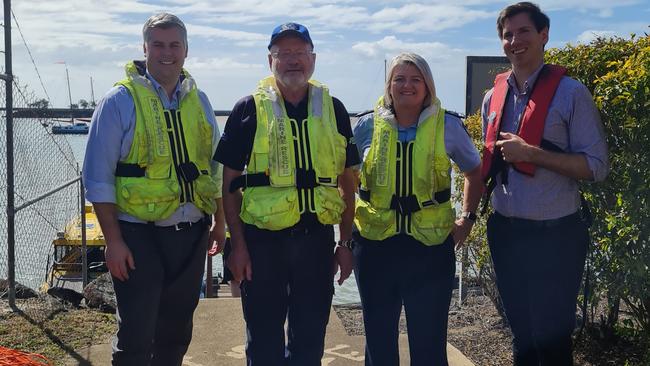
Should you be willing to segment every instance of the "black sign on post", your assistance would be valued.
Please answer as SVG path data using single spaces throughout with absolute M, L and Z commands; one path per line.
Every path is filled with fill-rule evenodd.
M 480 110 L 485 92 L 493 87 L 495 76 L 499 73 L 509 70 L 511 65 L 506 56 L 467 56 L 466 100 L 466 108 L 465 113 L 468 116 Z

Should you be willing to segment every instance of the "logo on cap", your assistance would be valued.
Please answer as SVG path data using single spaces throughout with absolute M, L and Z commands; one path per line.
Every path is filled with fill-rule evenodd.
M 279 33 L 287 30 L 291 30 L 298 31 L 298 27 L 297 24 L 293 23 L 287 23 L 282 25 L 281 24 L 280 32 L 277 33 Z
M 288 33 L 293 34 L 308 43 L 313 47 L 312 41 L 308 31 L 306 27 L 302 25 L 297 23 L 289 22 L 278 26 L 273 30 L 270 41 L 268 46 L 269 50 L 273 44 L 282 36 L 286 35 L 288 31 Z

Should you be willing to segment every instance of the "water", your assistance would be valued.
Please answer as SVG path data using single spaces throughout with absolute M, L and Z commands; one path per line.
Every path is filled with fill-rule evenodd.
M 335 294 L 333 300 L 333 304 L 343 304 L 360 302 L 359 295 L 353 273 L 340 287 L 337 282 L 335 285 Z M 87 139 L 87 135 L 67 135 L 66 138 L 71 146 L 74 155 L 78 162 L 80 167 L 82 167 Z M 212 269 L 213 267 L 213 275 L 223 274 L 223 262 L 221 254 L 213 257 Z M 217 117 L 217 122 L 221 131 L 223 131 L 226 119 L 226 117 Z M 337 239 L 338 237 L 338 227 L 336 231 Z M 334 279 L 338 279 L 339 274 L 338 273 Z

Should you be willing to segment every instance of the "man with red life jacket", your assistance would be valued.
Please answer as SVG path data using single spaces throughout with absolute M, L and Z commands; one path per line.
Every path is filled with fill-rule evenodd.
M 606 144 L 598 111 L 587 88 L 579 82 L 567 76 L 564 68 L 543 63 L 544 47 L 548 40 L 550 20 L 536 4 L 521 2 L 502 9 L 497 21 L 497 28 L 504 52 L 512 64 L 512 70 L 497 76 L 494 88 L 486 94 L 482 107 L 483 129 L 485 142 L 482 173 L 491 197 L 493 212 L 488 221 L 488 238 L 499 290 L 513 335 L 514 365 L 573 365 L 571 334 L 575 326 L 576 300 L 589 240 L 586 226 L 581 219 L 578 181 L 601 181 L 606 177 L 609 167 Z

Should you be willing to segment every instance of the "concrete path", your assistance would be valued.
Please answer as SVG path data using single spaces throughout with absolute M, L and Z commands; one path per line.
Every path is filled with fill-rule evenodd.
M 240 366 L 245 365 L 245 332 L 240 300 L 235 298 L 220 298 L 216 299 L 202 299 L 195 313 L 193 339 L 182 366 Z M 348 336 L 342 324 L 332 308 L 327 331 L 325 350 L 321 365 L 336 366 L 362 366 L 364 362 L 364 336 Z M 110 365 L 111 355 L 111 349 L 110 344 L 100 344 L 79 351 L 75 359 L 71 358 L 66 365 Z M 474 366 L 471 362 L 455 348 L 448 344 L 448 351 L 450 366 Z M 408 341 L 406 335 L 401 335 L 399 340 L 401 365 L 409 365 Z

